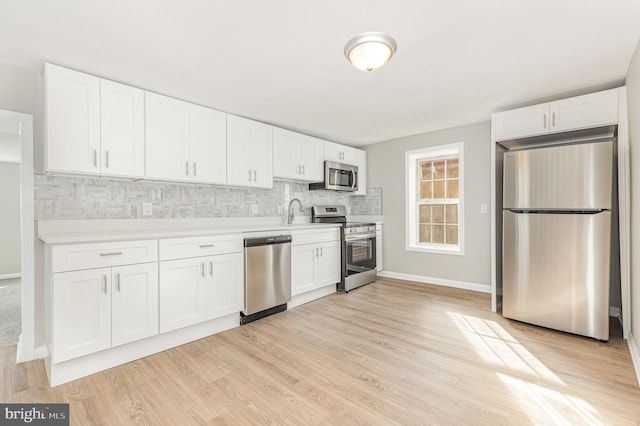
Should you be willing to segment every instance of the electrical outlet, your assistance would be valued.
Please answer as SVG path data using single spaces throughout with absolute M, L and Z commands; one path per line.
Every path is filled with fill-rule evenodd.
M 151 216 L 152 214 L 152 203 L 150 202 L 146 202 L 142 203 L 142 215 L 145 216 Z
M 258 214 L 258 208 L 257 204 L 252 204 L 251 207 L 251 214 L 255 215 Z
M 480 213 L 484 214 L 488 213 L 488 208 L 487 204 L 481 204 L 480 209 Z

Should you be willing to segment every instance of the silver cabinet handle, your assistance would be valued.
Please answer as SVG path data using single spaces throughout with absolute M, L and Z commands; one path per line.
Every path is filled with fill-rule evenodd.
M 112 256 L 116 256 L 121 255 L 124 253 L 122 252 L 105 252 L 103 253 L 99 253 L 99 256 L 101 257 Z
M 105 273 L 103 276 L 103 293 L 106 294 L 107 294 L 107 277 Z
M 248 180 L 251 181 L 252 179 L 251 169 L 249 169 L 248 174 Z
M 545 114 L 547 113 L 543 114 L 543 128 L 547 129 L 547 114 Z
M 305 172 L 305 165 L 302 165 L 302 175 L 303 175 L 307 174 Z
M 210 276 L 213 276 L 213 263 L 211 260 L 209 263 L 209 272 Z
M 256 182 L 257 180 L 257 171 L 255 170 L 253 170 L 253 181 Z
M 204 244 L 199 246 L 201 248 L 206 248 L 215 247 L 215 244 Z
M 106 168 L 109 168 L 109 151 L 107 150 L 105 150 L 105 164 Z
M 319 257 L 319 248 L 316 248 L 315 251 L 315 256 L 316 258 Z
M 552 115 L 552 122 L 551 126 L 554 127 L 555 127 L 556 123 L 555 125 L 555 112 L 553 112 Z
M 204 277 L 205 275 L 205 266 L 204 262 L 201 262 L 201 276 Z
M 193 165 L 193 176 L 196 176 L 197 174 L 197 167 L 196 169 L 197 165 L 196 164 L 198 163 L 194 162 Z
M 97 167 L 97 151 L 95 148 L 93 151 L 93 159 L 94 167 Z
M 301 174 L 301 166 L 302 165 L 298 164 L 297 169 L 298 174 Z
M 323 248 L 322 246 L 319 248 L 320 252 L 320 257 L 323 257 Z
M 185 162 L 185 173 L 188 177 L 189 173 L 189 162 L 187 162 L 189 161 Z
M 116 276 L 116 289 L 119 293 L 120 291 L 120 273 L 117 273 Z

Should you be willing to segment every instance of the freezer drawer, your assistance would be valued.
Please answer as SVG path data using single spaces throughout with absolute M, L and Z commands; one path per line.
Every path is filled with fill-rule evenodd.
M 609 282 L 611 213 L 607 211 L 594 214 L 525 214 L 503 211 L 503 316 L 510 318 L 554 329 L 592 337 L 602 340 L 609 340 Z
M 504 208 L 527 209 L 611 209 L 612 196 L 613 141 L 579 144 L 541 148 L 521 151 L 509 151 L 504 153 L 504 169 L 503 202 Z

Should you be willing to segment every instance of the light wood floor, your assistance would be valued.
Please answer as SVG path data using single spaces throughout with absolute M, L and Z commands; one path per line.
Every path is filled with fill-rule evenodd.
M 640 392 L 625 341 L 621 339 L 619 327 L 612 326 L 612 340 L 606 343 L 517 323 L 490 312 L 489 295 L 473 292 L 384 279 L 346 294 L 336 294 L 244 326 L 51 389 L 49 389 L 41 360 L 15 366 L 15 345 L 0 349 L 0 402 L 70 402 L 72 424 L 156 424 L 177 425 L 200 424 L 317 424 L 334 425 L 357 424 L 375 425 L 410 424 L 520 425 L 535 424 L 640 424 Z

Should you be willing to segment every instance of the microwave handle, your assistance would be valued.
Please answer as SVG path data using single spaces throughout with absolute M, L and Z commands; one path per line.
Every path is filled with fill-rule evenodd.
M 352 167 L 351 170 L 351 171 L 353 178 L 352 180 L 351 191 L 353 191 L 356 184 L 356 174 Z

